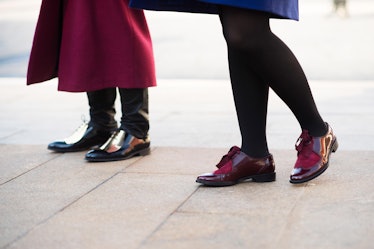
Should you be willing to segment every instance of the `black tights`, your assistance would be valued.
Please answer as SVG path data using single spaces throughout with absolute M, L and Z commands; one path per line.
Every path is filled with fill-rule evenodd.
M 308 130 L 312 136 L 321 136 L 325 134 L 326 130 L 325 124 L 318 112 L 304 72 L 292 52 L 270 29 L 269 20 L 270 16 L 268 13 L 223 6 L 221 6 L 220 18 L 228 49 L 228 56 L 231 82 L 242 139 L 241 151 L 253 157 L 263 157 L 269 154 L 266 138 L 266 122 L 269 87 L 283 100 L 295 115 L 302 129 Z

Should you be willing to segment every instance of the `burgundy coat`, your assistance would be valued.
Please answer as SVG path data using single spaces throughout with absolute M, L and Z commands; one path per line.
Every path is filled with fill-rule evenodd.
M 27 72 L 27 84 L 39 83 L 57 77 L 59 82 L 58 90 L 62 91 L 77 92 L 92 91 L 111 87 L 130 88 L 144 88 L 156 85 L 154 61 L 151 39 L 143 10 L 132 9 L 128 7 L 129 0 L 43 0 L 36 29 Z

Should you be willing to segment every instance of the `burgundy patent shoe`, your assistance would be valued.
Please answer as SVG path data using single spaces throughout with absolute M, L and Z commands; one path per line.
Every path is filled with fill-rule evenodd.
M 247 155 L 241 151 L 239 147 L 233 146 L 226 155 L 222 157 L 221 161 L 217 164 L 218 170 L 212 173 L 209 173 L 198 176 L 196 182 L 209 186 L 227 186 L 234 185 L 241 182 L 250 179 L 255 182 L 266 182 L 275 181 L 276 175 L 275 170 L 275 166 L 272 155 L 262 158 L 252 158 Z
M 312 137 L 307 130 L 303 130 L 302 133 L 297 141 L 295 146 L 297 151 L 297 160 L 295 164 L 294 168 L 290 176 L 290 182 L 295 184 L 299 183 L 303 183 L 311 180 L 315 178 L 324 172 L 328 167 L 329 163 L 329 159 L 331 152 L 336 152 L 338 148 L 338 143 L 336 137 L 333 132 L 330 126 L 326 123 L 328 128 L 328 132 L 324 136 L 320 137 Z

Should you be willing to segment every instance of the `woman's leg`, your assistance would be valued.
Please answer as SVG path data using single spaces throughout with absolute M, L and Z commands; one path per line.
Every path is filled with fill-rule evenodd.
M 269 14 L 265 13 L 222 6 L 220 16 L 226 41 L 228 47 L 230 74 L 238 119 L 242 136 L 242 148 L 232 147 L 217 165 L 218 169 L 211 174 L 199 175 L 196 181 L 205 185 L 214 186 L 226 186 L 236 184 L 249 178 L 256 182 L 275 181 L 275 167 L 272 155 L 268 152 L 265 134 L 268 94 L 270 86 L 290 108 L 298 120 L 303 131 L 297 146 L 298 158 L 290 177 L 290 183 L 300 183 L 308 181 L 322 174 L 328 166 L 329 154 L 337 150 L 337 140 L 330 127 L 324 123 L 317 110 L 306 78 L 298 62 L 288 47 L 272 33 L 269 26 Z
M 267 108 L 269 87 L 262 79 L 251 70 L 246 60 L 247 56 L 240 51 L 229 47 L 228 52 L 230 75 L 233 93 L 237 115 L 242 138 L 241 150 L 249 156 L 257 158 L 261 158 L 269 155 L 266 138 L 266 124 Z
M 257 136 L 253 133 L 258 132 L 260 122 L 264 124 L 263 120 L 251 118 L 253 114 L 258 115 L 254 110 L 260 109 L 264 111 L 264 100 L 262 105 L 258 106 L 258 98 L 264 99 L 264 91 L 259 91 L 260 87 L 257 85 L 263 83 L 263 88 L 270 86 L 279 97 L 285 102 L 295 115 L 300 124 L 301 128 L 309 131 L 312 136 L 323 136 L 326 132 L 326 127 L 317 109 L 305 75 L 296 58 L 287 46 L 276 36 L 271 32 L 269 22 L 269 13 L 222 6 L 220 16 L 224 35 L 227 43 L 229 54 L 229 61 L 233 88 L 237 88 L 237 85 L 251 85 L 253 86 L 247 88 L 246 95 L 240 91 L 241 97 L 237 96 L 235 99 L 247 100 L 246 105 L 253 108 L 238 108 L 239 115 L 246 121 L 241 124 L 241 129 L 246 129 L 241 134 L 252 133 L 254 134 L 243 137 L 243 141 Z M 247 141 L 251 144 L 259 141 Z M 234 96 L 238 95 L 234 90 Z M 250 93 L 252 87 L 254 92 Z M 266 116 L 266 111 L 262 114 Z

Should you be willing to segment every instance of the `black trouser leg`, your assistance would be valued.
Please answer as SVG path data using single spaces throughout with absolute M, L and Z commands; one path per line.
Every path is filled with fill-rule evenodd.
M 149 129 L 149 119 L 148 115 L 149 111 L 148 102 L 148 88 L 136 88 L 132 89 L 124 88 L 119 88 L 120 95 L 121 99 L 122 112 L 121 123 L 120 128 L 124 130 L 134 136 L 138 138 L 143 138 L 147 137 Z
M 116 112 L 115 110 L 116 88 L 106 88 L 108 89 L 99 90 L 95 91 L 87 92 L 88 101 L 90 108 L 89 112 L 90 114 L 90 120 L 89 125 L 96 127 L 101 130 L 110 131 L 114 131 L 117 127 L 117 123 L 114 117 Z

